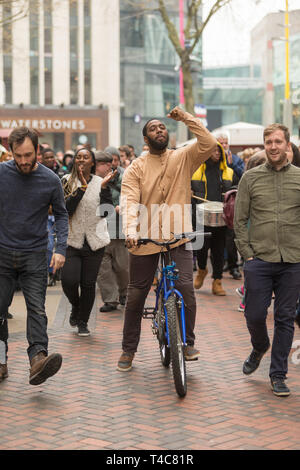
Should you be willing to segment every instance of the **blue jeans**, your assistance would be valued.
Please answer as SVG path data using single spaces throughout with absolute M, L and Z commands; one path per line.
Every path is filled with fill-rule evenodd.
M 250 334 L 253 348 L 261 352 L 265 351 L 270 343 L 267 328 L 266 321 L 268 310 L 271 304 L 273 291 L 275 295 L 274 306 L 274 330 L 271 357 L 271 363 L 269 373 L 270 377 L 280 377 L 285 379 L 288 369 L 288 358 L 292 345 L 294 333 L 294 323 L 297 301 L 299 296 L 300 284 L 300 263 L 273 263 L 264 261 L 258 258 L 246 262 L 244 266 L 245 286 L 245 316 Z
M 12 300 L 14 292 L 16 280 L 18 279 L 25 299 L 27 310 L 27 319 L 26 334 L 29 345 L 27 352 L 30 360 L 38 353 L 42 351 L 48 354 L 47 318 L 45 310 L 45 301 L 47 285 L 47 251 L 35 252 L 23 252 L 0 250 L 0 363 L 5 363 L 7 359 L 8 343 L 8 327 L 6 315 Z
M 48 272 L 52 274 L 53 273 L 53 269 L 50 265 L 53 254 L 55 242 L 55 221 L 54 216 L 52 216 L 48 215 L 48 221 L 47 225 L 48 229 L 48 244 L 47 248 L 48 266 Z

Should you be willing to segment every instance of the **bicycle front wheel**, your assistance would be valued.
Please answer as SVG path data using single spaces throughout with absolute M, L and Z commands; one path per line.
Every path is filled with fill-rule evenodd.
M 166 321 L 164 311 L 163 299 L 162 295 L 160 295 L 158 307 L 157 321 L 158 325 L 158 335 L 157 333 L 159 344 L 160 354 L 162 365 L 165 367 L 169 367 L 171 358 L 170 357 L 170 349 L 168 345 L 166 329 Z
M 167 300 L 165 306 L 167 313 L 167 317 L 171 358 L 172 367 L 175 386 L 176 392 L 180 397 L 184 397 L 187 391 L 186 370 L 181 332 L 180 326 L 180 322 L 177 307 L 177 302 L 176 295 L 172 293 Z

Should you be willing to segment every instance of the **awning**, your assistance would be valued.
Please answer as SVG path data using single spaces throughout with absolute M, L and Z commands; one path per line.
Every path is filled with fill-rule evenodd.
M 13 129 L 0 129 L 0 137 L 6 138 L 9 137 L 9 136 Z

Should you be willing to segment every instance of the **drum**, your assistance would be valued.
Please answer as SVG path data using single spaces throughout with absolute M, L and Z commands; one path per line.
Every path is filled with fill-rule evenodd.
M 201 217 L 204 226 L 215 227 L 222 227 L 226 225 L 223 215 L 223 202 L 211 201 L 213 202 L 208 202 L 197 205 L 198 216 Z

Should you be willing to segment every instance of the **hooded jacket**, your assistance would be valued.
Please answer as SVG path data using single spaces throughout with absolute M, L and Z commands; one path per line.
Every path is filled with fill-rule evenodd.
M 210 201 L 217 201 L 222 202 L 224 193 L 232 187 L 234 183 L 234 172 L 227 164 L 225 152 L 221 144 L 217 143 L 218 146 L 221 152 L 221 157 L 219 163 L 215 163 L 210 159 L 201 165 L 193 175 L 191 184 L 192 190 L 194 195 Z M 193 199 L 193 203 L 200 203 L 201 201 Z

